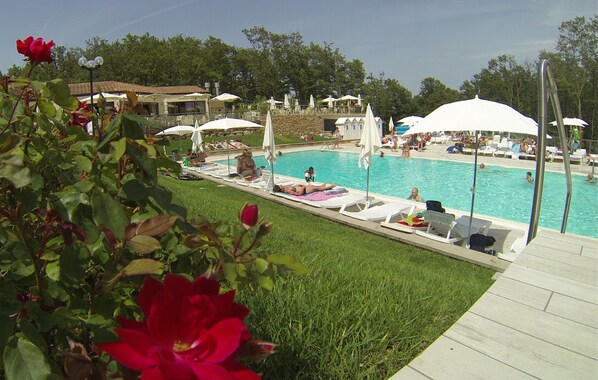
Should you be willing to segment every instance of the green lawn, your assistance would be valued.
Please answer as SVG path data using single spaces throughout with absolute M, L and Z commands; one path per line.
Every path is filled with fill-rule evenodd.
M 255 337 L 279 344 L 279 352 L 252 368 L 263 373 L 265 379 L 386 379 L 412 360 L 461 316 L 491 285 L 494 271 L 358 230 L 209 181 L 181 181 L 164 177 L 162 183 L 173 191 L 181 204 L 188 208 L 190 215 L 201 214 L 210 219 L 233 220 L 245 202 L 259 204 L 261 217 L 274 223 L 274 230 L 264 241 L 262 249 L 295 256 L 310 268 L 308 277 L 294 277 L 271 292 L 241 291 L 237 299 L 252 310 L 247 322 Z

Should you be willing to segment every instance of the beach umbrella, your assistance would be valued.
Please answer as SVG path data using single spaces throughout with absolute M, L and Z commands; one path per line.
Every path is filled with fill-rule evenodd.
M 270 109 L 275 109 L 277 104 L 282 104 L 283 102 L 276 100 L 272 97 L 270 99 L 266 101 L 270 105 Z
M 358 94 L 357 101 L 357 106 L 361 107 L 362 105 L 362 99 L 360 94 Z
M 295 112 L 297 112 L 301 111 L 301 108 L 298 97 L 296 100 L 295 98 Z
M 570 118 L 567 117 L 563 118 L 563 125 L 570 126 L 576 126 L 584 128 L 584 127 L 588 125 L 588 123 L 581 119 L 577 118 Z M 550 124 L 554 126 L 558 125 L 556 120 L 550 123 Z
M 391 134 L 394 130 L 394 123 L 392 117 L 390 117 L 390 120 L 388 126 L 389 132 L 391 132 Z
M 315 101 L 313 95 L 310 95 L 309 106 L 310 109 L 314 109 L 315 107 Z
M 127 98 L 127 94 L 115 94 L 106 92 L 102 92 L 94 95 L 94 99 L 99 99 L 97 98 L 102 97 L 107 101 L 118 101 L 123 100 Z M 81 102 L 88 102 L 92 99 L 89 95 L 88 97 L 83 98 L 82 97 Z
M 346 95 L 342 97 L 336 100 L 342 101 L 345 101 L 358 100 L 358 98 L 354 96 L 350 95 Z
M 192 133 L 194 129 L 194 127 L 189 125 L 176 125 L 178 126 L 171 127 L 164 130 L 155 134 L 158 136 L 172 135 L 179 136 L 179 137 L 188 134 Z M 179 139 L 179 149 L 181 149 L 181 139 Z
M 414 126 L 423 119 L 423 117 L 417 116 L 409 116 L 399 120 L 398 123 L 412 127 Z
M 380 133 L 370 105 L 368 104 L 366 112 L 362 134 L 359 144 L 360 150 L 358 165 L 360 167 L 362 166 L 366 168 L 367 172 L 366 183 L 366 203 L 369 199 L 369 190 L 370 168 L 374 154 L 380 149 L 382 144 L 381 142 Z
M 290 102 L 287 94 L 285 94 L 284 97 L 283 105 L 284 109 L 290 109 Z
M 237 100 L 242 99 L 238 96 L 233 94 L 227 93 L 223 93 L 213 98 L 213 100 L 216 100 L 226 102 L 233 102 Z
M 204 152 L 203 142 L 201 134 L 201 132 L 199 129 L 199 124 L 197 120 L 195 122 L 195 128 L 193 132 L 192 133 L 191 139 L 193 144 L 192 147 L 192 151 L 195 152 L 199 151 Z
M 212 121 L 211 121 L 197 128 L 200 131 L 212 130 L 216 130 L 227 131 L 233 129 L 260 128 L 264 127 L 260 125 L 247 120 L 231 118 L 224 118 Z M 226 144 L 227 148 L 227 163 L 228 173 L 230 177 L 230 163 L 229 144 Z
M 424 118 L 413 127 L 404 133 L 404 136 L 422 133 L 448 131 L 475 131 L 476 140 L 475 142 L 474 167 L 469 232 L 471 231 L 471 223 L 473 219 L 477 173 L 478 145 L 478 131 L 497 131 L 533 135 L 538 135 L 538 128 L 536 122 L 532 119 L 523 115 L 508 105 L 481 99 L 477 95 L 474 99 L 449 103 L 439 107 Z
M 271 165 L 271 176 L 270 183 L 268 183 L 268 190 L 272 189 L 274 178 L 274 164 L 276 161 L 276 152 L 275 141 L 272 122 L 271 115 L 269 111 L 267 113 L 265 127 L 262 149 L 264 153 L 264 157 L 267 162 Z

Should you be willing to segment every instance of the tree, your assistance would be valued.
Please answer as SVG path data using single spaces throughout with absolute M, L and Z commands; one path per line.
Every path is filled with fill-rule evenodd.
M 415 107 L 415 114 L 424 116 L 430 113 L 441 105 L 461 100 L 465 100 L 465 96 L 458 91 L 450 88 L 437 79 L 429 77 L 421 81 L 420 92 L 414 99 Z
M 385 78 L 382 73 L 377 79 L 370 74 L 368 80 L 364 86 L 364 97 L 373 107 L 377 116 L 379 116 L 385 120 L 389 120 L 390 117 L 402 117 L 412 114 L 414 110 L 413 105 L 413 99 L 409 90 L 402 86 L 399 82 L 394 79 Z

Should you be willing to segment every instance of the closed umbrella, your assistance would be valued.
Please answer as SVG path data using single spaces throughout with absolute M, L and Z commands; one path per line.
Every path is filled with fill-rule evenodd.
M 313 95 L 310 95 L 309 106 L 310 109 L 314 109 L 315 107 L 315 101 Z
M 203 125 L 198 128 L 199 131 L 212 130 L 218 130 L 227 131 L 233 129 L 258 128 L 264 128 L 260 125 L 247 120 L 231 118 L 224 118 L 209 122 Z M 230 177 L 230 163 L 229 144 L 226 144 L 227 148 L 227 161 L 228 173 Z
M 301 110 L 301 108 L 298 97 L 296 100 L 295 98 L 295 112 L 300 112 Z
M 270 109 L 275 109 L 277 104 L 279 104 L 283 103 L 283 102 L 276 100 L 272 97 L 270 99 L 266 101 L 270 105 Z
M 270 112 L 268 110 L 267 115 L 262 148 L 264 155 L 265 160 L 271 165 L 271 172 L 270 183 L 268 183 L 268 187 L 269 191 L 272 188 L 274 179 L 274 164 L 276 161 L 276 151 L 274 135 L 272 121 Z
M 204 152 L 203 140 L 202 139 L 201 132 L 199 129 L 199 124 L 197 120 L 195 122 L 195 128 L 193 132 L 192 133 L 191 139 L 193 144 L 192 147 L 192 151 L 195 152 L 199 151 Z
M 290 109 L 290 102 L 287 94 L 285 94 L 284 97 L 283 105 L 284 109 Z
M 389 132 L 391 132 L 391 134 L 394 130 L 394 123 L 392 117 L 390 117 L 390 120 L 388 126 Z
M 475 131 L 476 139 L 474 161 L 474 167 L 469 232 L 471 231 L 471 223 L 473 219 L 476 186 L 478 147 L 478 131 L 498 131 L 532 135 L 538 135 L 538 127 L 534 120 L 523 115 L 514 109 L 507 105 L 491 101 L 479 99 L 477 95 L 474 99 L 449 103 L 439 107 L 414 126 L 404 133 L 404 135 L 444 131 Z
M 367 171 L 366 184 L 366 202 L 369 202 L 369 191 L 370 167 L 372 162 L 373 156 L 381 147 L 380 133 L 370 105 L 368 104 L 362 133 L 359 145 L 361 147 L 359 156 L 358 167 L 364 166 Z
M 328 97 L 322 100 L 322 101 L 327 103 L 328 104 L 328 108 L 333 108 L 334 106 L 334 102 L 338 99 L 333 98 L 332 96 L 328 96 Z
M 357 106 L 362 107 L 362 99 L 360 94 L 358 94 L 357 101 Z

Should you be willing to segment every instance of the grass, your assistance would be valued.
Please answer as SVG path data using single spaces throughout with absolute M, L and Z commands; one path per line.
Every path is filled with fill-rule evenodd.
M 188 209 L 190 215 L 201 214 L 210 219 L 233 220 L 245 202 L 258 204 L 261 216 L 274 223 L 274 230 L 264 241 L 263 250 L 294 255 L 311 269 L 308 277 L 294 277 L 271 292 L 242 291 L 236 298 L 252 310 L 247 322 L 255 337 L 279 344 L 278 353 L 252 367 L 269 379 L 387 379 L 412 360 L 460 317 L 490 287 L 493 271 L 333 222 L 209 181 L 179 181 L 165 177 L 162 183 L 173 191 L 177 200 Z

